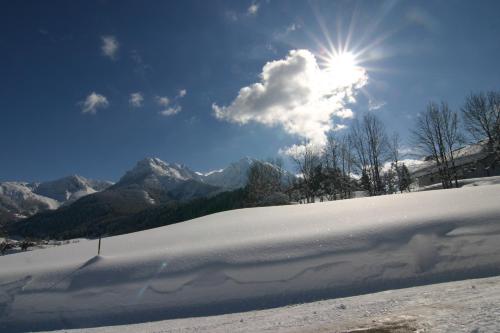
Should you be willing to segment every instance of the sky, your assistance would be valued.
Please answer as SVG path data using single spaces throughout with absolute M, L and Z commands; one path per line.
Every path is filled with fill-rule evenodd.
M 384 123 L 388 131 L 400 133 L 407 148 L 412 149 L 407 136 L 417 117 L 429 101 L 446 101 L 458 111 L 468 93 L 500 89 L 500 25 L 498 1 L 228 1 L 19 1 L 3 2 L 0 17 L 0 180 L 44 181 L 74 174 L 96 179 L 117 180 L 140 159 L 151 157 L 184 164 L 196 171 L 219 169 L 245 156 L 264 159 L 286 154 L 307 141 L 321 146 L 330 132 L 347 132 L 351 120 L 373 111 Z

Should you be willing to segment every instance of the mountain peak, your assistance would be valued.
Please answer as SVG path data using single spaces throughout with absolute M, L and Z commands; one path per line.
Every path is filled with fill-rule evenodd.
M 245 156 L 236 162 L 230 163 L 233 164 L 248 165 L 252 165 L 254 163 L 260 161 L 256 159 L 251 157 Z
M 172 181 L 183 181 L 193 179 L 199 180 L 199 176 L 185 165 L 176 163 L 168 163 L 156 157 L 148 157 L 139 161 L 132 170 L 128 171 L 122 178 L 119 183 L 140 183 L 146 179 L 156 179 L 162 182 L 169 180 Z

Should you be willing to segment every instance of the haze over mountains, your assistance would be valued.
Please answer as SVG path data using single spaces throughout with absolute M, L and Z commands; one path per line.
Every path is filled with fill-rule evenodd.
M 165 162 L 157 158 L 146 158 L 140 161 L 122 176 L 117 183 L 87 179 L 81 176 L 75 175 L 52 181 L 39 183 L 17 182 L 6 182 L 0 183 L 0 220 L 6 221 L 26 218 L 41 212 L 57 210 L 72 216 L 85 214 L 91 221 L 93 216 L 100 219 L 108 215 L 115 217 L 136 213 L 144 209 L 174 201 L 184 202 L 199 198 L 210 197 L 219 193 L 236 189 L 243 187 L 246 183 L 248 171 L 251 165 L 259 161 L 251 158 L 245 157 L 223 169 L 206 173 L 194 172 L 185 165 Z

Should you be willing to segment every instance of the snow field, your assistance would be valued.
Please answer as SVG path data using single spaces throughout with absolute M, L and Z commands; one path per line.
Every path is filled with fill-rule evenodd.
M 302 205 L 245 209 L 220 213 L 165 227 L 103 239 L 102 256 L 96 257 L 96 241 L 85 241 L 58 247 L 0 257 L 0 330 L 9 332 L 90 327 L 143 322 L 171 318 L 226 313 L 266 308 L 320 299 L 359 294 L 420 284 L 496 275 L 500 273 L 500 185 L 492 185 Z

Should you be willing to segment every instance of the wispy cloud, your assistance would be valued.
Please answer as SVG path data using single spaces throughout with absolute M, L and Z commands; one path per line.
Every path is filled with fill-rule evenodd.
M 158 105 L 164 108 L 163 110 L 159 111 L 159 114 L 163 116 L 171 116 L 176 114 L 182 111 L 182 107 L 178 104 L 179 100 L 183 98 L 187 94 L 187 90 L 186 89 L 182 89 L 180 90 L 179 90 L 177 95 L 172 99 L 171 99 L 166 96 L 158 96 L 156 97 L 156 101 Z
M 101 108 L 105 108 L 109 106 L 109 103 L 106 97 L 102 95 L 95 92 L 92 92 L 92 93 L 88 95 L 84 101 L 79 102 L 80 106 L 81 104 L 82 113 L 87 114 L 85 113 L 92 114 L 96 114 L 97 110 Z
M 301 25 L 294 23 L 292 23 L 292 24 L 286 27 L 285 32 L 286 33 L 288 34 L 289 33 L 297 30 L 301 28 Z
M 379 109 L 386 105 L 386 102 L 384 101 L 380 101 L 373 99 L 370 98 L 368 102 L 368 108 L 370 111 L 374 111 Z
M 144 100 L 144 98 L 141 92 L 134 92 L 136 93 L 131 93 L 129 99 L 129 104 L 133 107 L 137 107 L 135 108 L 141 107 Z
M 291 24 L 274 32 L 273 34 L 273 38 L 276 40 L 280 40 L 285 39 L 289 35 L 294 32 L 302 28 L 302 25 L 298 23 L 291 23 Z
M 116 58 L 116 55 L 119 48 L 119 43 L 116 38 L 115 36 L 108 35 L 106 36 L 101 36 L 101 42 L 102 40 L 101 49 L 103 54 L 113 60 L 117 59 Z
M 255 2 L 248 7 L 247 12 L 248 15 L 253 16 L 257 15 L 258 11 L 260 7 L 259 3 Z
M 309 50 L 291 50 L 287 57 L 283 59 L 269 62 L 264 66 L 260 75 L 261 80 L 251 85 L 241 88 L 236 98 L 227 106 L 212 105 L 213 111 L 216 118 L 239 124 L 246 124 L 250 122 L 255 122 L 268 126 L 280 126 L 288 133 L 305 139 L 318 146 L 322 146 L 326 143 L 327 133 L 337 128 L 333 118 L 352 118 L 352 112 L 347 105 L 354 102 L 357 91 L 366 85 L 368 78 L 365 70 L 360 67 L 353 68 L 351 75 L 347 77 L 327 68 L 320 68 L 316 58 Z
M 159 106 L 163 106 L 164 107 L 169 105 L 170 103 L 170 99 L 168 97 L 164 96 L 156 96 L 156 101 Z
M 180 112 L 181 112 L 182 109 L 181 106 L 175 105 L 177 106 L 170 107 L 166 109 L 159 112 L 160 115 L 167 116 L 171 116 L 176 114 Z

